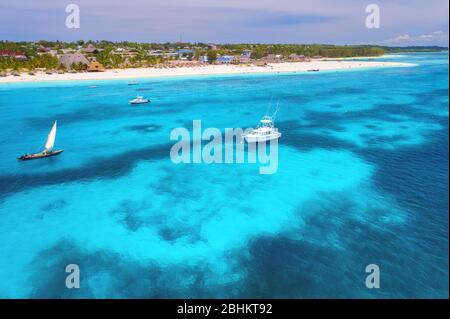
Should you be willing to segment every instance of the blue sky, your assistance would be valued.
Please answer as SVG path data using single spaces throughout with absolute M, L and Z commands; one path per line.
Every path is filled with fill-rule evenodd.
M 0 40 L 69 40 L 90 39 L 123 40 L 149 42 L 179 41 L 181 35 L 184 41 L 199 42 L 235 43 L 239 42 L 262 43 L 313 43 L 406 45 L 441 45 L 448 46 L 449 8 L 448 0 L 344 0 L 192 0 L 130 0 L 126 1 L 112 0 L 24 0 L 18 1 L 0 0 Z M 366 14 L 365 9 L 369 3 L 376 3 L 380 8 L 380 29 L 368 29 L 365 25 Z M 81 13 L 79 29 L 68 29 L 65 25 L 66 16 L 65 7 L 71 3 L 79 5 Z

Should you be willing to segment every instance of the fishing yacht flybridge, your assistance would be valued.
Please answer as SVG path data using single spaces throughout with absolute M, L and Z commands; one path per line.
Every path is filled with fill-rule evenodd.
M 148 99 L 138 95 L 135 99 L 130 100 L 129 103 L 133 105 L 140 104 L 144 104 L 152 102 Z
M 57 121 L 55 121 L 47 138 L 44 149 L 42 152 L 33 154 L 25 154 L 18 158 L 18 160 L 22 161 L 36 159 L 54 156 L 61 154 L 64 150 L 57 150 L 55 151 L 53 150 L 56 136 L 57 125 Z
M 279 109 L 278 104 L 273 116 L 264 116 L 260 121 L 259 126 L 248 133 L 241 136 L 249 143 L 253 143 L 264 142 L 280 138 L 282 134 L 278 130 L 278 129 L 274 127 L 274 122 L 275 116 Z
M 269 141 L 274 139 L 278 139 L 281 135 L 277 128 L 274 127 L 273 117 L 269 116 L 264 116 L 260 122 L 257 128 L 253 129 L 251 132 L 246 134 L 242 136 L 248 143 L 262 142 Z

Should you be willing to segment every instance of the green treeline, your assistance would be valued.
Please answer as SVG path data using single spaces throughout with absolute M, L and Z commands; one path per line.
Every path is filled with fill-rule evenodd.
M 12 57 L 0 57 L 0 71 L 5 71 L 9 69 L 11 70 L 18 71 L 25 69 L 29 71 L 32 71 L 39 68 L 43 68 L 49 70 L 55 70 L 59 69 L 61 70 L 64 68 L 60 64 L 57 58 L 48 54 L 44 54 L 42 55 L 38 55 L 33 57 L 26 60 L 18 60 Z
M 279 55 L 286 59 L 292 54 L 301 55 L 310 58 L 319 56 L 328 58 L 351 57 L 379 56 L 385 53 L 406 52 L 428 52 L 448 50 L 448 48 L 438 47 L 390 47 L 370 45 L 336 45 L 314 44 L 224 44 L 210 45 L 206 43 L 152 43 L 97 41 L 85 41 L 81 40 L 76 42 L 46 41 L 30 42 L 18 42 L 0 41 L 0 51 L 20 52 L 26 55 L 27 59 L 23 60 L 12 57 L 0 57 L 0 72 L 7 70 L 27 70 L 31 71 L 38 68 L 44 68 L 50 70 L 64 70 L 64 67 L 60 65 L 56 56 L 68 52 L 72 53 L 80 52 L 89 57 L 93 57 L 107 68 L 132 67 L 145 67 L 160 64 L 177 57 L 168 58 L 150 53 L 156 50 L 166 53 L 188 48 L 195 52 L 189 55 L 188 60 L 197 59 L 201 56 L 206 55 L 210 62 L 215 60 L 218 55 L 239 55 L 246 51 L 250 51 L 252 59 L 257 60 L 272 54 Z M 95 54 L 82 52 L 90 44 L 100 51 Z M 127 54 L 118 54 L 122 50 L 126 50 Z M 47 50 L 53 50 L 53 55 L 48 54 Z M 73 69 L 82 69 L 81 65 Z
M 229 50 L 235 53 L 241 53 L 246 50 L 252 51 L 252 58 L 257 59 L 261 58 L 270 54 L 279 54 L 287 57 L 292 54 L 303 55 L 306 57 L 310 57 L 319 56 L 332 58 L 343 57 L 370 56 L 378 56 L 384 54 L 384 49 L 380 47 L 360 45 L 358 46 L 341 46 L 316 44 L 310 45 L 286 44 L 231 44 L 221 46 L 222 49 Z

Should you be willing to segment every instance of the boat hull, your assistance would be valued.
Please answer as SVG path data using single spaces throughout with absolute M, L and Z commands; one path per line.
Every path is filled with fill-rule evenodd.
M 18 158 L 19 161 L 24 161 L 38 159 L 49 157 L 56 156 L 62 153 L 64 151 L 62 150 L 59 150 L 48 153 L 43 153 L 24 155 Z
M 145 100 L 147 101 L 137 102 L 130 101 L 131 106 L 132 105 L 147 104 L 151 102 L 150 100 Z
M 248 135 L 244 136 L 245 140 L 249 143 L 253 143 L 266 142 L 268 141 L 277 139 L 281 137 L 281 133 L 276 133 L 278 134 L 272 134 L 265 136 Z

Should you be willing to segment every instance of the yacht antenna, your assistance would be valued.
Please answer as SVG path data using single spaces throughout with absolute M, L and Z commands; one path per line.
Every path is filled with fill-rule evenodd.
M 277 104 L 275 111 L 272 116 L 273 120 L 274 121 L 275 121 L 276 115 L 279 110 L 279 101 L 278 99 Z

